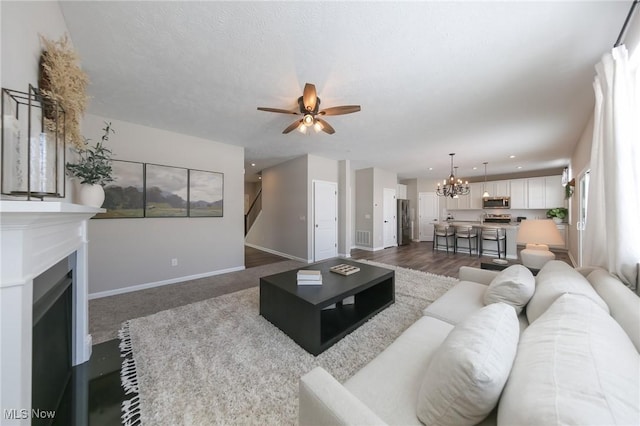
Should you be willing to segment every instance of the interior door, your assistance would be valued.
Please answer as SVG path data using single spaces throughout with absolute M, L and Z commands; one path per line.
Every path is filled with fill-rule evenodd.
M 418 211 L 419 219 L 419 241 L 433 241 L 434 224 L 438 222 L 438 215 L 439 205 L 437 195 L 433 192 L 421 192 L 419 195 Z
M 397 238 L 396 234 L 397 230 L 397 223 L 396 218 L 397 210 L 396 189 L 384 188 L 383 197 L 383 245 L 385 248 L 395 246 L 397 245 Z
M 335 182 L 313 181 L 314 203 L 314 261 L 319 261 L 337 256 L 337 185 Z

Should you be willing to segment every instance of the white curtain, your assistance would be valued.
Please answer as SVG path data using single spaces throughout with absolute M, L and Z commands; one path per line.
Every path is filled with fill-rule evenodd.
M 622 44 L 605 55 L 596 67 L 597 75 L 594 82 L 595 97 L 594 126 L 591 159 L 591 168 L 585 234 L 585 265 L 601 266 L 617 276 L 634 290 L 637 284 L 638 265 L 640 261 L 640 73 L 637 60 L 633 62 L 629 60 L 627 49 Z

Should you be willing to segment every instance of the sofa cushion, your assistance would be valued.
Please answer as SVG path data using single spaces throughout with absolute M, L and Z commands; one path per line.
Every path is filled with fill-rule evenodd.
M 424 376 L 418 397 L 417 410 L 418 418 L 426 425 L 475 425 L 489 415 L 496 405 L 509 374 L 516 352 L 519 336 L 519 324 L 514 308 L 504 303 L 494 303 L 483 308 L 455 327 L 433 356 Z
M 554 425 L 565 424 L 590 425 L 638 424 L 640 419 L 638 403 L 640 399 L 640 357 L 629 338 L 616 321 L 590 298 L 583 295 L 566 294 L 559 297 L 550 308 L 525 330 L 521 338 L 513 367 L 499 404 L 498 413 L 498 424 L 513 425 Z
M 565 262 L 561 261 L 550 261 L 540 270 L 536 277 L 536 286 L 534 294 L 526 308 L 526 314 L 530 324 L 543 314 L 559 296 L 565 293 L 581 294 L 591 299 L 607 313 L 609 313 L 609 309 L 607 305 L 592 287 L 585 277 Z
M 466 281 L 461 281 L 444 294 L 424 309 L 423 314 L 429 316 L 442 320 L 451 324 L 455 325 L 467 318 L 470 314 L 474 313 L 485 306 L 483 300 L 487 285 Z
M 635 346 L 637 351 L 640 352 L 640 298 L 618 279 L 603 269 L 596 269 L 587 276 L 587 278 L 597 292 L 607 304 L 610 310 L 611 315 L 621 326 L 625 331 Z
M 503 302 L 513 306 L 517 313 L 519 314 L 530 300 L 535 290 L 535 279 L 530 270 L 522 265 L 512 265 L 500 272 L 492 281 L 484 293 L 484 304 L 487 305 L 492 303 Z
M 344 386 L 388 424 L 422 425 L 416 415 L 416 404 L 418 392 L 430 358 L 453 328 L 450 324 L 428 316 L 423 316 L 406 330 L 389 346 L 381 353 L 344 383 Z

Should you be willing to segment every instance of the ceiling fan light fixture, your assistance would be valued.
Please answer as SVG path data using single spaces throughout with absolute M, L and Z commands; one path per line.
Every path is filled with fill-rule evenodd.
M 310 114 L 306 114 L 303 118 L 303 124 L 308 127 L 314 124 L 314 117 Z
M 307 130 L 307 127 L 304 123 L 304 122 L 299 125 L 298 129 L 302 134 L 306 134 Z
M 313 126 L 316 133 L 322 131 L 323 129 L 323 128 L 322 124 L 318 121 L 316 121 Z

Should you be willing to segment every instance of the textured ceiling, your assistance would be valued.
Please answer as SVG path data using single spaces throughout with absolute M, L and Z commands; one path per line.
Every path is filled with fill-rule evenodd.
M 374 166 L 398 173 L 401 178 L 442 178 L 449 171 L 449 152 L 455 152 L 460 176 L 483 176 L 483 162 L 487 160 L 489 175 L 564 167 L 592 112 L 594 64 L 613 46 L 632 2 L 607 0 L 556 2 L 253 2 L 60 2 L 70 34 L 90 78 L 91 113 L 244 147 L 248 174 L 306 153 L 336 159 L 350 159 L 355 168 Z M 294 109 L 305 83 L 315 83 L 323 107 L 351 104 L 362 105 L 362 112 L 325 118 L 336 130 L 335 135 L 322 134 L 280 133 L 297 117 L 257 111 L 258 106 Z

